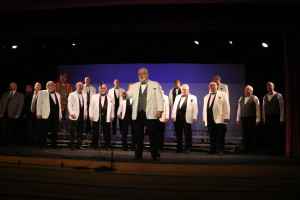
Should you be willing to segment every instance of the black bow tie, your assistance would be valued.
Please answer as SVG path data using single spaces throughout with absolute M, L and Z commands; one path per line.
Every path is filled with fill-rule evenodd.
M 82 92 L 78 92 L 78 94 L 82 94 Z
M 182 97 L 187 97 L 187 95 L 182 95 Z
M 54 94 L 56 92 L 52 91 L 54 92 L 49 91 L 50 94 Z
M 101 94 L 101 96 L 105 96 L 105 94 Z
M 270 93 L 267 95 L 273 95 L 275 93 Z
M 211 95 L 215 95 L 217 93 L 211 93 Z

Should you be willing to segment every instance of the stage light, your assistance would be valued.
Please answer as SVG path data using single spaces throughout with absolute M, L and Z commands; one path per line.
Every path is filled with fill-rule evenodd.
M 72 46 L 76 46 L 76 43 L 72 43 Z
M 19 47 L 16 45 L 12 45 L 12 49 L 17 49 Z
M 269 47 L 269 44 L 264 42 L 261 43 L 262 47 L 267 48 Z
M 199 41 L 195 40 L 194 43 L 197 45 L 199 45 Z
M 46 44 L 42 44 L 41 47 L 41 49 L 46 49 L 48 45 Z
M 230 40 L 228 43 L 231 45 L 233 45 L 233 41 Z

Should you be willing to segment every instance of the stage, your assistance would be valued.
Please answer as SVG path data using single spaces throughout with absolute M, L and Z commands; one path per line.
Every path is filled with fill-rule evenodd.
M 233 152 L 225 152 L 224 156 L 212 155 L 206 155 L 206 151 L 194 150 L 189 154 L 175 153 L 173 149 L 167 149 L 161 153 L 161 159 L 159 163 L 153 163 L 149 151 L 145 149 L 142 161 L 137 162 L 132 159 L 134 155 L 134 151 L 123 151 L 119 149 L 109 150 L 92 150 L 88 149 L 71 151 L 68 147 L 58 150 L 49 148 L 45 150 L 41 150 L 37 147 L 13 146 L 11 147 L 0 147 L 0 191 L 1 199 L 76 199 L 183 199 L 260 199 L 299 199 L 300 195 L 299 189 L 300 177 L 300 160 L 281 156 L 253 155 L 246 155 Z

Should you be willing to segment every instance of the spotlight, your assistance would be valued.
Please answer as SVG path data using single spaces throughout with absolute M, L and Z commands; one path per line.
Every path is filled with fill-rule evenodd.
M 199 41 L 195 40 L 194 43 L 197 45 L 199 45 Z
M 76 43 L 72 43 L 72 46 L 76 46 Z
M 12 45 L 12 49 L 17 49 L 19 47 L 16 45 Z
M 233 41 L 230 40 L 228 43 L 231 45 L 233 45 Z
M 269 44 L 264 42 L 261 43 L 261 44 L 263 48 L 268 48 L 269 46 Z
M 42 44 L 41 47 L 42 49 L 46 49 L 48 45 L 46 44 Z

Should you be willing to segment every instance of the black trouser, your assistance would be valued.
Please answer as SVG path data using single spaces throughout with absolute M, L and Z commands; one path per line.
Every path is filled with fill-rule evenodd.
M 92 124 L 91 126 L 92 122 L 90 121 L 89 112 L 89 103 L 87 106 L 87 119 L 85 121 L 85 133 L 90 134 L 92 129 Z
M 150 144 L 150 149 L 152 158 L 156 158 L 160 156 L 159 152 L 158 151 L 158 133 L 157 128 L 158 120 L 156 119 L 151 119 L 151 120 L 146 118 L 146 113 L 143 111 L 140 112 L 138 112 L 136 121 L 135 119 L 134 121 L 135 137 L 136 145 L 135 156 L 137 159 L 141 159 L 143 154 L 144 144 L 144 129 L 145 125 L 149 134 Z
M 192 135 L 191 124 L 186 122 L 185 118 L 178 117 L 178 119 L 176 116 L 176 120 L 174 124 L 175 126 L 175 130 L 177 142 L 177 150 L 182 150 L 183 148 L 183 133 L 184 131 L 185 139 L 185 150 L 187 150 L 192 147 Z
M 247 153 L 249 152 L 253 153 L 257 153 L 259 148 L 256 130 L 256 117 L 254 116 L 250 117 L 243 117 L 241 118 L 243 133 L 243 152 Z
M 77 133 L 76 137 L 77 143 L 76 141 L 76 146 L 78 147 L 82 146 L 83 135 L 84 129 L 84 119 L 83 115 L 79 115 L 78 119 L 76 120 L 71 120 L 71 124 L 70 141 L 70 147 L 74 147 L 75 143 L 75 134 Z
M 9 118 L 7 112 L 6 112 L 2 118 L 1 121 L 1 146 L 8 145 L 12 145 L 15 132 L 15 128 L 17 123 L 17 119 L 11 118 Z
M 131 115 L 129 116 L 125 116 L 124 119 L 121 120 L 122 126 L 122 147 L 123 149 L 127 149 L 128 147 L 127 141 L 128 131 L 129 125 L 131 129 L 131 149 L 134 149 L 135 148 L 134 133 L 133 120 L 131 119 Z
M 39 145 L 41 134 L 41 120 L 37 118 L 35 113 L 31 113 L 31 114 L 28 119 L 28 136 L 27 141 L 28 145 L 32 146 L 37 145 Z
M 158 120 L 158 129 L 159 137 L 159 141 L 158 145 L 159 149 L 163 149 L 164 145 L 164 137 L 165 127 L 165 123 Z
M 210 140 L 210 151 L 213 152 L 219 152 L 224 151 L 225 137 L 227 129 L 227 128 L 226 124 L 218 124 L 212 123 L 207 126 L 208 128 L 208 132 Z
M 51 143 L 53 147 L 56 147 L 57 145 L 57 136 L 59 124 L 59 117 L 54 115 L 50 114 L 48 118 L 49 119 L 42 119 L 41 122 L 42 131 L 41 133 L 41 137 L 40 144 L 41 142 L 41 147 L 46 147 L 47 145 L 47 134 L 49 130 L 51 133 Z
M 265 123 L 266 129 L 267 149 L 269 154 L 271 154 L 282 155 L 284 152 L 284 135 L 281 131 L 280 128 L 280 118 L 279 114 L 267 114 L 266 116 Z
M 103 130 L 104 140 L 105 144 L 105 148 L 110 147 L 111 143 L 110 127 L 110 123 L 108 122 L 106 122 L 106 115 L 102 115 L 100 119 L 97 122 L 93 122 L 93 126 L 92 141 L 92 146 L 93 148 L 98 147 L 99 137 L 99 133 L 100 129 Z M 100 121 L 101 119 L 101 123 L 100 125 Z
M 112 127 L 113 129 L 112 134 L 115 135 L 117 131 L 117 119 L 119 123 L 119 128 L 121 135 L 122 133 L 122 124 L 121 119 L 117 117 L 117 112 L 118 108 L 115 108 L 115 117 L 112 122 Z

